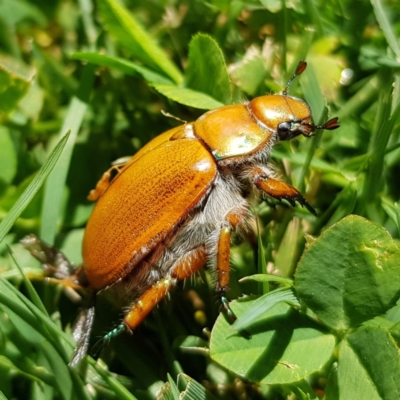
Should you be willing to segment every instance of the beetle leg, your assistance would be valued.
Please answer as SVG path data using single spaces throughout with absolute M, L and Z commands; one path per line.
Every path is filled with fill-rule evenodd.
M 105 172 L 103 174 L 99 181 L 97 183 L 95 189 L 91 190 L 87 198 L 91 201 L 97 201 L 99 198 L 106 190 L 110 185 L 112 181 L 121 171 L 125 164 L 118 164 L 120 165 L 115 165 L 110 168 Z
M 229 289 L 230 269 L 230 257 L 231 235 L 231 226 L 224 226 L 221 230 L 218 242 L 217 259 L 218 286 L 218 290 L 220 297 L 221 303 L 225 310 L 227 315 L 232 323 L 237 319 L 230 307 L 227 299 L 226 294 Z
M 126 315 L 124 319 L 124 323 L 130 330 L 134 330 L 151 311 L 166 295 L 178 280 L 184 280 L 199 270 L 204 266 L 206 259 L 206 255 L 204 247 L 199 247 L 191 252 L 187 255 L 179 260 L 175 266 L 174 266 L 170 276 L 160 280 L 142 295 L 133 305 L 130 310 Z
M 271 196 L 279 200 L 285 199 L 293 206 L 295 206 L 295 202 L 297 202 L 304 207 L 310 212 L 314 215 L 317 215 L 314 209 L 307 201 L 297 189 L 290 185 L 284 182 L 275 179 L 268 176 L 262 169 L 258 168 L 254 168 L 251 173 L 251 177 L 254 184 L 258 189 Z
M 64 254 L 60 250 L 53 246 L 47 244 L 34 235 L 28 235 L 21 240 L 21 244 L 42 264 L 45 275 L 47 279 L 56 281 L 56 283 L 61 283 L 66 287 L 71 287 L 74 289 L 80 289 L 88 284 L 82 268 L 78 267 L 68 260 Z
M 221 230 L 218 242 L 217 259 L 218 283 L 218 291 L 220 296 L 220 300 L 225 312 L 231 323 L 235 322 L 237 318 L 230 306 L 226 294 L 229 289 L 230 271 L 230 257 L 231 235 L 232 230 L 231 226 L 235 226 L 239 224 L 243 216 L 243 213 L 232 213 L 228 215 L 229 226 L 223 226 Z M 247 331 L 241 331 L 241 334 L 249 340 L 251 336 Z
M 124 318 L 124 322 L 125 326 L 131 330 L 134 330 L 144 319 L 152 310 L 167 294 L 174 285 L 176 283 L 176 279 L 169 277 L 160 280 L 148 290 L 137 300 L 136 300 L 131 308 Z
M 206 252 L 203 246 L 193 250 L 178 261 L 173 268 L 170 276 L 162 279 L 157 282 L 134 302 L 130 309 L 125 316 L 123 322 L 113 330 L 103 337 L 102 342 L 106 342 L 115 337 L 124 331 L 133 331 L 153 309 L 168 293 L 178 280 L 183 280 L 189 277 L 201 269 L 206 264 Z

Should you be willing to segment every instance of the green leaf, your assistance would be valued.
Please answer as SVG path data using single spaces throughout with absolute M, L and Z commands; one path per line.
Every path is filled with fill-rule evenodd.
M 234 84 L 248 94 L 254 96 L 258 88 L 265 78 L 267 74 L 263 58 L 262 58 L 260 53 L 255 47 L 251 47 L 246 53 L 243 59 L 236 63 L 230 66 L 230 75 Z
M 179 400 L 179 392 L 178 390 L 177 394 L 174 392 L 172 388 L 173 388 L 169 382 L 166 382 L 163 386 L 159 391 L 157 395 L 157 400 Z
M 149 69 L 130 61 L 121 58 L 104 55 L 96 53 L 86 53 L 74 53 L 69 57 L 72 59 L 82 60 L 87 61 L 94 64 L 99 65 L 110 68 L 112 68 L 129 75 L 135 75 L 140 74 L 147 82 L 152 83 L 168 84 L 172 84 L 172 81 L 165 77 Z
M 339 355 L 340 365 L 338 371 L 338 386 L 339 384 L 340 397 L 334 399 L 336 400 L 346 400 L 359 399 L 378 400 L 382 400 L 376 390 L 368 375 L 362 365 L 357 355 L 350 346 L 347 341 L 343 341 L 340 346 L 340 351 Z
M 269 281 L 281 283 L 289 286 L 293 286 L 293 281 L 290 279 L 277 276 L 268 274 L 257 274 L 253 275 L 247 276 L 241 279 L 240 278 L 240 282 L 251 280 L 264 283 L 265 282 L 271 282 Z
M 386 314 L 386 319 L 395 323 L 396 323 L 400 322 L 400 299 L 399 299 L 394 307 L 389 310 Z
M 170 375 L 169 373 L 168 376 L 168 383 L 167 381 L 157 395 L 157 400 L 178 400 L 180 399 L 180 395 L 179 390 L 176 384 Z
M 99 10 L 105 26 L 112 36 L 126 48 L 134 56 L 145 65 L 151 68 L 163 72 L 176 83 L 181 83 L 183 78 L 179 70 L 163 51 L 155 42 L 151 36 L 145 31 L 128 11 L 116 0 L 97 0 Z
M 331 356 L 335 345 L 335 339 L 332 335 L 321 332 L 312 320 L 296 311 L 286 304 L 280 303 L 260 318 L 257 324 L 247 330 L 252 336 L 250 340 L 238 334 L 232 334 L 232 329 L 223 315 L 219 316 L 213 328 L 210 344 L 210 355 L 212 359 L 226 368 L 244 378 L 262 384 L 282 384 L 296 382 L 321 369 Z M 230 304 L 236 315 L 240 316 L 252 307 L 255 301 L 237 301 Z
M 191 41 L 189 47 L 188 67 L 185 72 L 185 86 L 208 95 L 224 104 L 231 104 L 232 100 L 231 86 L 224 58 L 222 52 L 217 43 L 214 39 L 207 35 L 201 34 L 197 34 Z
M 16 106 L 19 101 L 27 92 L 35 76 L 35 69 L 28 67 L 20 61 L 4 55 L 0 55 L 0 116 L 2 112 L 9 112 Z
M 46 25 L 47 21 L 45 16 L 42 12 L 39 7 L 22 0 L 2 0 L 0 3 L 0 18 L 4 20 L 8 25 L 14 25 L 24 20 L 30 20 L 43 27 Z
M 45 164 L 44 163 L 35 177 L 4 219 L 0 224 L 0 242 L 2 241 L 16 220 L 21 214 L 30 202 L 41 186 L 51 171 L 58 160 L 65 146 L 69 136 L 68 132 L 60 141 L 54 149 Z
M 265 294 L 253 302 L 252 306 L 247 309 L 237 321 L 232 325 L 234 329 L 240 330 L 247 329 L 252 323 L 256 322 L 258 318 L 266 312 L 277 304 L 282 302 L 299 307 L 300 307 L 300 304 L 292 289 L 290 288 L 281 288 Z
M 25 116 L 31 120 L 38 120 L 40 117 L 40 113 L 43 107 L 44 101 L 44 92 L 39 85 L 38 81 L 36 79 L 29 88 L 28 91 L 23 98 L 19 101 L 18 106 L 18 110 L 20 110 Z
M 326 395 L 325 400 L 339 400 L 339 396 L 338 375 L 338 370 L 337 363 L 334 363 L 329 374 L 325 390 Z
M 205 387 L 201 385 L 196 381 L 194 379 L 183 373 L 178 375 L 178 385 L 180 388 L 183 384 L 185 386 L 179 396 L 179 400 L 216 400 L 217 398 L 208 391 Z
M 298 266 L 295 278 L 295 286 L 298 296 L 325 324 L 334 329 L 343 330 L 357 326 L 363 322 L 383 313 L 396 304 L 399 295 L 398 278 L 400 274 L 400 251 L 386 230 L 371 222 L 358 216 L 350 215 L 325 231 L 316 241 L 307 248 Z
M 179 390 L 177 385 L 174 381 L 170 374 L 168 374 L 168 382 L 169 384 L 174 397 L 179 398 Z
M 17 171 L 17 156 L 16 151 L 10 132 L 6 127 L 0 126 L 0 179 L 7 183 L 11 183 Z
M 378 327 L 367 327 L 358 330 L 351 334 L 342 343 L 340 348 L 339 359 L 338 378 L 340 399 L 370 399 L 397 400 L 400 396 L 400 361 L 397 348 L 394 341 L 388 332 Z
M 159 92 L 172 100 L 185 105 L 196 108 L 208 110 L 220 107 L 225 105 L 205 94 L 189 89 L 171 85 L 161 84 L 156 84 L 152 86 Z

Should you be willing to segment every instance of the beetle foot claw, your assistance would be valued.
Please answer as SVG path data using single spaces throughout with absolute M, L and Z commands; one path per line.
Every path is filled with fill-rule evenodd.
M 289 203 L 291 207 L 295 207 L 296 206 L 296 202 L 301 206 L 305 208 L 312 214 L 317 217 L 317 213 L 315 210 L 300 193 L 298 195 L 294 196 L 290 196 L 273 197 L 280 202 L 283 200 L 285 200 Z M 272 204 L 267 201 L 269 200 L 266 200 L 271 207 L 275 208 L 276 204 Z
M 278 200 L 278 201 L 285 200 L 294 208 L 297 202 L 304 207 L 310 212 L 314 215 L 316 215 L 316 212 L 310 204 L 306 200 L 300 192 L 294 187 L 286 183 L 273 178 L 264 176 L 261 169 L 256 168 L 253 173 L 253 182 L 257 188 L 266 194 Z
M 230 307 L 229 302 L 225 295 L 225 290 L 220 290 L 221 294 L 220 298 L 222 306 L 225 311 L 225 314 L 229 320 L 229 321 L 232 325 L 237 319 L 236 315 Z M 252 335 L 246 331 L 242 330 L 238 332 L 247 339 L 251 339 Z
M 315 210 L 300 193 L 297 194 L 299 195 L 288 198 L 290 197 L 285 198 L 290 204 L 293 207 L 295 207 L 296 202 L 301 205 L 301 206 L 306 208 L 309 212 L 315 216 L 317 216 L 317 212 Z

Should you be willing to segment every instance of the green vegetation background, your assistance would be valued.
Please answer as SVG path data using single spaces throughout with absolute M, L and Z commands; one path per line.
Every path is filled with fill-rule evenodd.
M 400 164 L 399 126 L 400 100 L 400 12 L 397 1 L 227 0 L 162 1 L 136 0 L 0 0 L 0 220 L 0 399 L 129 399 L 178 398 L 180 390 L 185 398 L 266 399 L 399 399 L 400 371 L 398 349 L 400 314 L 397 301 L 400 258 L 397 246 L 400 232 L 399 184 Z M 295 333 L 287 343 L 276 343 L 277 348 L 298 356 L 300 373 L 288 378 L 290 367 L 274 353 L 287 370 L 280 373 L 276 366 L 257 362 L 244 371 L 244 365 L 255 357 L 254 348 L 241 341 L 235 344 L 238 354 L 222 347 L 229 328 L 220 316 L 211 336 L 211 358 L 209 334 L 218 315 L 218 302 L 207 272 L 175 290 L 168 302 L 162 304 L 131 337 L 123 335 L 108 345 L 99 364 L 90 359 L 76 370 L 66 367 L 74 346 L 70 331 L 78 309 L 62 287 L 43 281 L 40 267 L 18 242 L 30 232 L 61 248 L 74 263 L 80 264 L 82 235 L 93 206 L 85 197 L 114 160 L 131 155 L 157 135 L 181 123 L 162 114 L 162 110 L 190 122 L 209 109 L 281 90 L 301 59 L 308 60 L 308 70 L 291 86 L 291 93 L 309 101 L 316 123 L 339 115 L 340 130 L 320 132 L 311 141 L 303 138 L 274 146 L 271 159 L 278 172 L 302 192 L 319 214 L 316 218 L 301 208 L 269 201 L 253 207 L 259 218 L 259 237 L 245 242 L 236 237 L 232 252 L 231 300 L 244 294 L 269 296 L 258 311 L 241 324 L 247 326 L 269 309 L 285 317 Z M 95 327 L 94 339 L 111 330 L 121 314 L 104 299 L 104 313 L 99 312 Z M 345 291 L 314 298 L 312 292 L 327 292 L 363 263 L 370 276 L 354 276 Z M 291 280 L 307 241 L 309 247 L 325 231 L 318 248 L 302 257 L 295 283 Z M 287 279 L 277 283 L 259 276 L 238 284 L 240 277 L 269 272 Z M 375 257 L 370 263 L 355 256 L 368 241 Z M 375 276 L 374 268 L 381 265 L 380 254 L 385 254 L 384 279 Z M 365 290 L 370 296 L 355 298 L 353 293 Z M 273 344 L 271 337 L 259 336 L 261 343 Z M 352 213 L 372 222 L 353 217 L 333 225 Z M 240 315 L 250 306 L 236 303 Z M 33 284 L 22 277 L 17 263 Z M 294 347 L 298 332 L 302 346 Z M 59 162 L 42 185 L 60 155 Z

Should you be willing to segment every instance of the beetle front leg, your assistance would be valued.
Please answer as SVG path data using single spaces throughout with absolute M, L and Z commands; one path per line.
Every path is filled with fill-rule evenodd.
M 75 265 L 70 261 L 67 258 L 60 250 L 53 246 L 49 245 L 41 240 L 36 236 L 31 234 L 23 238 L 20 242 L 31 254 L 35 258 L 41 263 L 46 277 L 49 281 L 55 279 L 55 283 L 61 283 L 65 288 L 70 287 L 74 289 L 80 289 L 89 285 L 88 284 L 86 277 L 82 268 Z
M 304 207 L 315 216 L 317 215 L 314 209 L 297 189 L 290 185 L 282 181 L 277 180 L 268 176 L 268 174 L 262 169 L 256 166 L 251 172 L 251 178 L 253 183 L 258 189 L 272 197 L 276 198 L 278 200 L 286 199 L 293 207 L 297 201 L 302 207 Z

